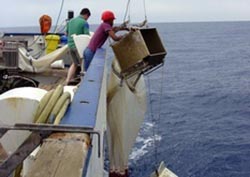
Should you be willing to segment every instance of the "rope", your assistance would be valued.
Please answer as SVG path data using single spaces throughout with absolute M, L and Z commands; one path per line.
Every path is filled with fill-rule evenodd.
M 126 24 L 127 22 L 129 23 L 131 19 L 129 18 L 131 18 L 130 15 L 130 9 L 131 5 L 130 4 L 130 0 L 127 1 L 127 2 L 125 14 L 124 15 L 123 24 Z M 141 24 L 137 25 L 134 26 L 142 27 L 146 25 L 147 28 L 147 15 L 146 8 L 146 4 L 145 0 L 143 0 L 144 15 L 144 19 L 145 18 L 143 22 Z M 126 22 L 126 18 L 128 17 L 128 19 Z
M 123 22 L 125 22 L 128 14 L 128 12 L 130 8 L 130 0 L 128 0 L 126 7 L 126 9 L 124 17 Z M 130 14 L 129 12 L 129 16 L 128 20 L 130 20 Z
M 150 92 L 151 90 L 150 78 L 148 74 L 147 80 L 148 90 L 149 103 L 150 107 L 150 117 L 153 124 L 154 124 L 152 128 L 153 139 L 154 155 L 154 161 L 156 162 L 158 161 L 157 152 L 158 151 L 157 148 L 156 143 L 155 132 L 155 128 L 154 126 L 156 121 L 154 116 L 153 113 L 153 105 L 151 105 L 152 99 Z M 155 164 L 155 169 L 157 169 L 157 167 Z
M 158 164 L 158 146 L 156 138 L 156 134 L 159 132 L 155 130 L 155 128 L 158 129 L 158 124 L 159 126 L 161 118 L 162 104 L 163 86 L 163 85 L 165 73 L 164 72 L 164 67 L 162 67 L 161 76 L 160 86 L 160 90 L 159 107 L 157 119 L 153 114 L 153 105 L 151 104 L 152 100 L 151 93 L 150 95 L 151 87 L 149 74 L 148 77 L 147 81 L 148 87 L 149 93 L 148 93 L 150 109 L 150 114 L 151 120 L 153 124 L 152 130 L 153 138 L 154 156 L 155 166 L 154 164 L 155 172 L 155 173 L 158 177 L 158 165 L 156 165 L 157 162 Z M 156 126 L 156 127 L 154 126 L 155 124 Z
M 55 90 L 51 90 L 45 94 L 41 100 L 40 101 L 34 117 L 34 122 L 39 123 L 47 123 L 45 122 L 53 123 L 57 125 L 60 121 L 64 115 L 66 111 L 69 104 L 70 104 L 71 96 L 69 92 L 63 92 L 63 87 L 62 85 L 58 85 Z
M 164 78 L 165 74 L 164 69 L 164 65 L 163 63 L 161 74 L 161 80 L 160 93 L 160 97 L 159 104 L 160 102 L 159 109 L 159 113 L 158 117 L 159 123 L 161 118 L 162 103 L 162 99 L 163 95 L 162 97 L 163 93 L 163 85 L 165 77 Z
M 63 8 L 64 2 L 64 0 L 62 0 L 61 3 L 60 9 L 59 12 L 57 19 L 55 28 L 54 29 L 54 33 L 55 33 L 58 25 L 61 14 Z
M 55 31 L 55 33 L 57 33 L 64 32 L 66 28 L 67 25 L 66 25 L 68 21 L 67 19 L 63 21 L 62 22 L 60 25 L 59 24 Z
M 30 82 L 35 86 L 33 87 L 38 87 L 37 83 L 33 80 L 29 78 L 23 76 L 15 75 L 10 75 L 12 76 L 7 76 L 7 79 L 17 78 L 18 79 L 22 79 L 26 80 Z
M 36 42 L 36 40 L 37 42 L 39 38 L 38 37 L 34 40 L 33 41 L 30 45 L 27 46 L 29 47 L 33 46 Z
M 146 4 L 145 0 L 143 0 L 144 11 L 145 19 L 146 21 L 147 19 L 146 6 Z

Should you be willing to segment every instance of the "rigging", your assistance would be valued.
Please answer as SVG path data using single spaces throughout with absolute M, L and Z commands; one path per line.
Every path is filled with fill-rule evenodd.
M 149 104 L 149 109 L 148 113 L 151 120 L 153 124 L 152 129 L 153 139 L 154 159 L 154 167 L 152 167 L 156 170 L 154 172 L 156 176 L 159 176 L 158 165 L 158 145 L 157 141 L 159 141 L 157 135 L 158 126 L 161 120 L 162 108 L 162 107 L 163 85 L 165 73 L 164 72 L 164 61 L 161 66 L 162 66 L 160 84 L 159 99 L 159 103 L 157 113 L 153 113 L 152 95 L 150 94 L 152 90 L 150 80 L 150 76 L 149 74 L 145 74 L 143 75 L 147 75 L 146 80 L 147 80 L 148 90 L 148 95 L 149 101 L 148 106 Z M 123 24 L 121 25 L 126 25 L 130 23 L 131 19 L 131 14 L 130 16 L 131 11 L 130 6 L 131 8 L 131 2 L 132 1 L 128 0 L 127 3 L 123 21 Z M 143 0 L 144 17 L 144 21 L 141 23 L 136 25 L 132 25 L 141 28 L 147 28 L 148 26 L 148 21 L 146 9 L 146 4 L 145 0 Z
M 131 0 L 128 0 L 127 3 L 125 12 L 123 20 L 123 25 L 126 25 L 130 23 L 131 21 Z M 144 21 L 139 24 L 135 25 L 131 25 L 133 26 L 140 27 L 147 27 L 147 20 L 148 22 L 147 18 L 146 5 L 146 4 L 145 0 L 143 0 L 144 17 Z
M 62 11 L 64 6 L 64 0 L 62 0 L 61 3 L 59 11 L 56 22 L 54 27 L 54 31 L 51 33 L 56 33 L 58 29 L 58 26 L 59 20 L 61 16 Z M 34 54 L 33 55 L 34 58 L 38 58 L 41 57 L 41 56 L 46 49 L 47 49 L 48 45 L 48 44 L 44 46 L 41 50 Z M 34 45 L 38 39 L 37 37 L 28 47 L 30 47 Z M 45 35 L 47 34 L 43 34 L 43 38 L 45 38 Z M 27 53 L 27 57 L 28 56 L 31 54 Z

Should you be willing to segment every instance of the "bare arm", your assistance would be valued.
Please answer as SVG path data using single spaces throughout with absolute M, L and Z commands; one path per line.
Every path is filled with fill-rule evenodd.
M 117 26 L 112 28 L 115 33 L 119 31 L 125 30 L 128 31 L 130 30 L 126 27 L 121 26 Z
M 108 32 L 110 37 L 115 41 L 119 41 L 122 37 L 123 36 L 118 36 L 116 35 L 114 30 L 111 30 Z
M 115 33 L 119 31 L 126 30 L 128 31 L 129 29 L 126 27 L 118 26 L 120 27 L 113 27 L 112 30 L 109 31 L 109 35 L 114 41 L 118 41 L 123 37 L 121 36 L 117 36 Z

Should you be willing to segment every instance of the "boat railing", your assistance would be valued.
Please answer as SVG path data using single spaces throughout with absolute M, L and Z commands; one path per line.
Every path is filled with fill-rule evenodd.
M 11 127 L 3 127 L 0 133 L 1 135 L 5 134 L 8 130 L 28 130 L 32 132 L 31 134 L 23 144 L 0 165 L 0 176 L 6 177 L 22 162 L 26 163 L 25 158 L 29 156 L 34 149 L 40 145 L 38 153 L 34 156 L 36 160 L 32 160 L 32 165 L 24 165 L 23 173 L 27 177 L 37 176 L 38 177 L 49 176 L 53 173 L 55 176 L 66 177 L 70 176 L 79 177 L 91 177 L 94 173 L 96 177 L 103 176 L 103 138 L 106 127 L 106 78 L 105 55 L 105 49 L 98 49 L 96 54 L 88 70 L 80 83 L 73 100 L 59 126 L 49 125 L 43 125 L 25 124 L 15 125 Z
M 107 75 L 106 68 L 105 59 L 106 49 L 98 49 L 91 64 L 82 81 L 66 114 L 63 119 L 61 123 L 62 125 L 67 124 L 65 125 L 81 126 L 100 132 L 100 147 L 98 147 L 98 136 L 91 136 L 91 144 L 94 145 L 89 148 L 85 165 L 83 172 L 83 176 L 93 176 L 94 173 L 96 177 L 103 175 L 103 149 L 102 149 L 104 133 L 106 129 L 106 93 Z M 101 151 L 101 154 L 97 153 Z

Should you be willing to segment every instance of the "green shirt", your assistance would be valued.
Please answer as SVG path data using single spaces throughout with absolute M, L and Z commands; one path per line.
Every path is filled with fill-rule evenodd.
M 72 48 L 76 48 L 74 41 L 71 35 L 76 34 L 76 35 L 83 34 L 89 34 L 89 25 L 85 19 L 80 15 L 79 16 L 72 19 L 68 22 L 67 27 L 68 40 L 68 44 L 69 48 L 74 49 Z

